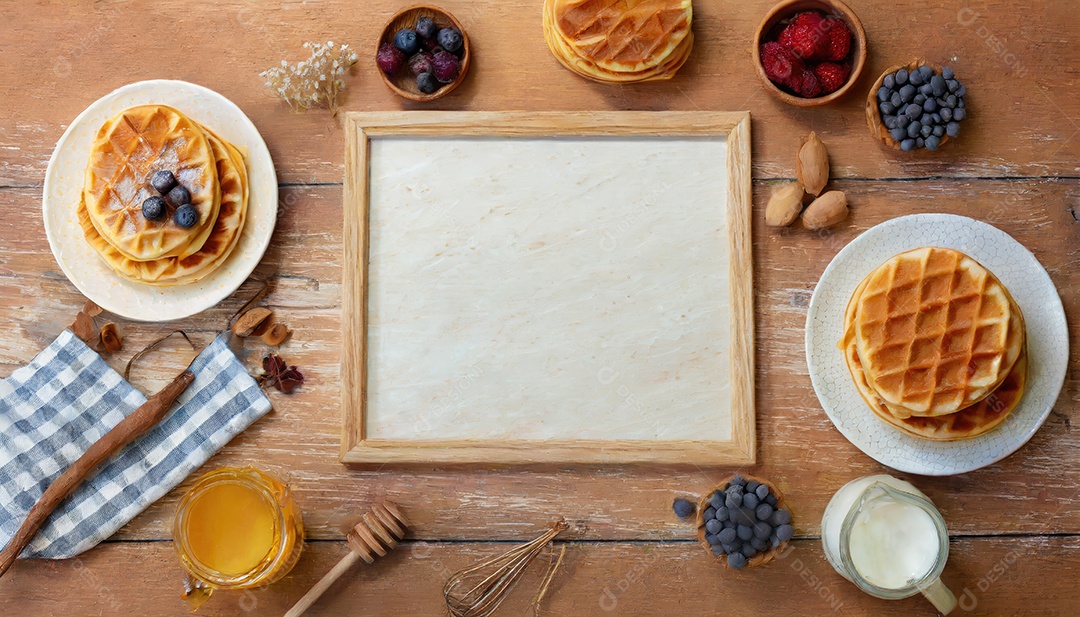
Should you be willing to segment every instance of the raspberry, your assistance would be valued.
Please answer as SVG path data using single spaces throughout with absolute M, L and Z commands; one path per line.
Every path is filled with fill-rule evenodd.
M 844 60 L 850 52 L 852 35 L 849 29 L 845 23 L 838 19 L 830 18 L 826 20 L 828 27 L 825 33 L 825 49 L 822 59 L 836 62 Z
M 794 77 L 801 76 L 804 66 L 802 60 L 790 50 L 785 48 L 779 42 L 771 41 L 761 46 L 761 61 L 767 77 L 774 83 L 796 90 Z
M 820 83 L 823 93 L 826 94 L 834 92 L 840 88 L 846 83 L 850 73 L 850 68 L 845 65 L 829 62 L 822 62 L 815 66 L 813 70 L 815 75 Z
M 453 54 L 444 50 L 434 54 L 432 62 L 432 72 L 439 82 L 444 83 L 452 82 L 458 75 L 460 67 L 460 63 L 457 57 Z
M 831 25 L 821 13 L 811 11 L 797 14 L 793 20 L 781 31 L 778 40 L 781 45 L 792 51 L 804 60 L 823 58 L 827 50 L 826 43 L 828 30 Z
M 425 72 L 430 73 L 433 69 L 433 55 L 426 52 L 422 51 L 411 57 L 408 61 L 410 72 L 415 76 Z
M 791 88 L 804 98 L 814 98 L 822 95 L 822 87 L 820 82 L 813 71 L 804 68 L 801 74 Z
M 406 57 L 404 53 L 389 43 L 383 43 L 378 50 L 376 57 L 376 62 L 379 68 L 386 73 L 391 75 L 397 71 L 406 61 Z

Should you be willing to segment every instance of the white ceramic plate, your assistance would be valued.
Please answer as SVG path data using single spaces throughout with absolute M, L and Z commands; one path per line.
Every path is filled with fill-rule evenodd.
M 901 471 L 925 475 L 950 475 L 968 472 L 999 461 L 1021 447 L 1045 422 L 1063 385 L 1068 363 L 1068 333 L 1063 306 L 1049 275 L 1030 251 L 999 229 L 967 217 L 943 214 L 919 214 L 890 220 L 866 231 L 841 250 L 825 270 L 811 298 L 806 327 L 806 356 L 812 383 L 823 408 L 839 431 L 863 452 L 883 464 Z M 873 269 L 896 254 L 923 246 L 949 247 L 969 255 L 992 271 L 1007 287 L 1025 315 L 1030 373 L 1021 403 L 997 429 L 976 438 L 952 442 L 933 442 L 910 436 L 878 419 L 867 407 L 856 388 L 837 345 L 842 335 L 845 308 L 856 287 Z
M 216 305 L 239 287 L 257 266 L 267 248 L 275 226 L 277 211 L 277 181 L 269 150 L 254 125 L 236 105 L 221 95 L 204 87 L 182 81 L 150 80 L 123 86 L 93 103 L 74 120 L 57 143 L 46 172 L 43 195 L 43 219 L 50 247 L 66 277 L 87 297 L 106 310 L 134 320 L 157 322 L 184 318 Z M 218 270 L 199 282 L 175 287 L 158 287 L 130 282 L 113 272 L 84 239 L 76 211 L 92 140 L 106 120 L 128 107 L 143 104 L 164 104 L 175 107 L 214 131 L 246 153 L 250 185 L 249 209 L 242 235 L 232 254 Z

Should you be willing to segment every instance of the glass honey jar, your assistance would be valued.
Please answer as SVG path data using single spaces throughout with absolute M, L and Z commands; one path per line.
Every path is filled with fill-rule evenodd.
M 240 468 L 223 468 L 212 471 L 201 477 L 183 497 L 178 505 L 173 527 L 174 545 L 185 570 L 191 578 L 185 596 L 194 609 L 207 600 L 215 589 L 244 589 L 268 585 L 285 576 L 297 562 L 303 546 L 303 526 L 301 513 L 287 484 L 251 466 Z

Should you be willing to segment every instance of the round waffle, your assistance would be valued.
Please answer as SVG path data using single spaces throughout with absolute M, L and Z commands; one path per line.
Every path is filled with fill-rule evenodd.
M 147 261 L 173 256 L 186 257 L 198 252 L 211 232 L 218 217 L 221 197 L 213 151 L 206 135 L 199 125 L 177 110 L 163 105 L 144 105 L 126 109 L 104 124 L 92 144 L 84 181 L 83 198 L 88 217 L 100 235 L 119 252 L 130 260 Z M 149 182 L 151 174 L 162 169 L 171 170 L 181 185 L 187 188 L 199 217 L 195 227 L 183 228 L 172 220 L 172 212 L 161 222 L 147 221 L 141 214 L 142 201 L 156 194 Z
M 1023 323 L 1013 315 L 1016 306 L 995 276 L 969 257 L 951 249 L 926 247 L 899 254 L 874 270 L 859 288 L 855 301 L 852 333 L 867 380 L 876 393 L 899 415 L 938 416 L 953 413 L 985 398 L 1005 379 L 1024 346 Z
M 245 223 L 249 197 L 248 174 L 243 156 L 235 147 L 202 126 L 212 148 L 222 196 L 218 215 L 206 240 L 198 251 L 185 257 L 174 256 L 147 261 L 132 260 L 121 253 L 101 236 L 90 220 L 85 204 L 80 203 L 78 211 L 79 221 L 86 239 L 107 264 L 122 277 L 131 281 L 161 286 L 173 286 L 196 282 L 214 272 L 230 255 L 238 242 Z
M 691 28 L 692 10 L 690 0 L 546 0 L 543 9 L 543 26 L 546 41 L 556 59 L 571 71 L 595 81 L 625 83 L 671 78 L 687 59 L 693 43 Z

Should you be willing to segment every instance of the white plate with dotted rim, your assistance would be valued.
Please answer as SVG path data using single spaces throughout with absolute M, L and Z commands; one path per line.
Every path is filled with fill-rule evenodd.
M 149 80 L 123 86 L 94 102 L 74 120 L 59 140 L 49 162 L 44 181 L 43 200 L 44 225 L 52 253 L 65 275 L 82 294 L 106 310 L 132 320 L 160 322 L 188 317 L 214 306 L 234 292 L 257 266 L 269 244 L 276 222 L 278 198 L 276 176 L 268 148 L 254 125 L 241 109 L 222 95 L 199 85 L 173 80 Z M 249 205 L 244 230 L 231 255 L 215 272 L 198 282 L 172 287 L 159 287 L 130 282 L 116 274 L 96 253 L 84 239 L 76 211 L 91 143 L 100 127 L 111 117 L 129 107 L 144 104 L 164 104 L 174 107 L 213 130 L 246 154 L 250 187 Z
M 1044 423 L 1054 405 L 1064 383 L 1069 357 L 1068 331 L 1063 306 L 1052 280 L 1034 255 L 1012 237 L 991 225 L 966 217 L 944 214 L 917 214 L 890 220 L 867 230 L 840 251 L 825 270 L 813 294 L 806 322 L 806 351 L 808 367 L 815 392 L 831 421 L 849 441 L 878 462 L 900 471 L 931 476 L 951 475 L 969 472 L 1001 460 L 1024 445 Z M 951 248 L 967 254 L 992 271 L 1008 289 L 1025 316 L 1030 373 L 1021 403 L 997 429 L 975 438 L 950 442 L 936 442 L 913 437 L 877 418 L 858 393 L 837 344 L 842 335 L 845 309 L 856 286 L 875 268 L 898 253 L 925 246 Z

